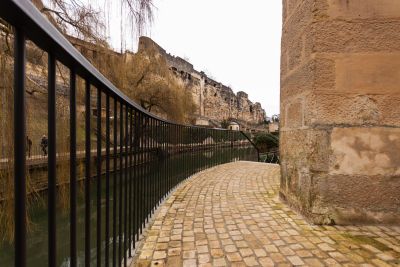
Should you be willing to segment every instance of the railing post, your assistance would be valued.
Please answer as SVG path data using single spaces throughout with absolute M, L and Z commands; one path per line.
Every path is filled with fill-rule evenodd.
M 129 172 L 128 165 L 128 156 L 129 152 L 128 147 L 128 140 L 129 138 L 128 133 L 129 120 L 128 115 L 129 111 L 128 106 L 125 106 L 125 131 L 123 143 L 125 145 L 124 154 L 124 161 L 125 159 L 124 168 L 124 221 L 124 241 L 123 245 L 124 253 L 124 266 L 127 266 L 127 256 L 128 242 L 127 244 L 128 237 L 127 233 L 128 233 L 128 200 L 128 170 Z
M 123 221 L 122 215 L 123 209 L 122 211 L 123 200 L 122 202 L 123 192 L 123 147 L 124 129 L 123 125 L 124 119 L 123 121 L 124 116 L 123 107 L 123 103 L 121 100 L 120 105 L 120 130 L 119 135 L 120 133 L 119 145 L 120 149 L 119 150 L 119 203 L 118 230 L 118 261 L 120 265 L 122 261 L 123 238 L 122 233 L 122 219 Z
M 105 266 L 108 267 L 109 265 L 109 238 L 110 234 L 109 229 L 110 226 L 109 221 L 109 216 L 110 194 L 110 141 L 110 97 L 107 93 L 106 98 L 106 203 L 105 232 Z
M 75 72 L 72 68 L 70 71 L 70 256 L 71 260 L 70 261 L 71 267 L 77 267 L 77 242 L 76 233 L 77 235 L 76 218 L 77 194 L 76 187 L 77 180 L 76 167 L 76 76 Z
M 14 54 L 14 150 L 14 199 L 15 203 L 14 208 L 15 224 L 14 228 L 15 246 L 15 267 L 26 267 L 26 167 L 26 148 L 26 132 L 25 99 L 25 36 L 21 29 L 15 27 Z
M 132 230 L 133 224 L 132 225 L 133 211 L 133 202 L 132 204 L 133 196 L 133 144 L 133 110 L 131 107 L 129 110 L 129 137 L 128 141 L 129 145 L 129 210 L 129 216 L 128 220 L 129 224 L 128 229 L 128 235 L 129 253 L 129 257 L 132 257 L 132 241 L 134 238 L 132 239 L 132 235 L 134 235 Z
M 91 256 L 91 249 L 90 245 L 91 233 L 90 226 L 91 218 L 90 220 L 91 212 L 90 186 L 91 174 L 91 122 L 90 124 L 91 116 L 91 105 L 90 100 L 91 92 L 90 94 L 91 87 L 90 83 L 88 79 L 86 79 L 85 84 L 85 267 L 90 267 Z
M 48 156 L 48 251 L 49 267 L 56 267 L 56 196 L 56 72 L 56 61 L 53 53 L 49 53 L 48 56 L 48 149 L 49 147 Z
M 113 133 L 113 143 L 114 141 L 113 148 L 113 171 L 114 169 L 113 178 L 113 267 L 117 266 L 117 197 L 118 199 L 117 190 L 117 174 L 118 170 L 117 153 L 118 148 L 117 144 L 118 138 L 118 127 L 117 123 L 118 121 L 118 117 L 117 100 L 118 99 L 114 98 L 114 110 Z
M 102 144 L 101 127 L 102 107 L 101 100 L 102 94 L 101 96 L 101 91 L 98 87 L 97 92 L 97 163 L 96 161 L 97 167 L 97 194 L 96 198 L 97 210 L 97 223 L 96 230 L 97 238 L 96 236 L 97 242 L 97 266 L 100 267 L 101 265 L 101 256 L 102 248 L 101 250 L 102 245 L 101 236 L 101 185 L 102 176 L 101 178 L 102 164 Z

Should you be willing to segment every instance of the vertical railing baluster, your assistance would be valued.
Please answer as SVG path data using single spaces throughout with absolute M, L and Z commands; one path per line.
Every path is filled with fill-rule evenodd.
M 153 153 L 154 145 L 154 122 L 153 118 L 150 118 L 151 132 L 150 137 L 151 135 L 150 143 L 150 147 L 149 160 L 151 165 L 150 166 L 151 175 L 152 179 L 151 185 L 152 189 L 152 206 L 151 211 L 152 213 L 152 215 L 155 210 L 156 206 L 155 185 L 156 177 L 156 173 L 153 168 L 152 153 Z
M 183 128 L 185 128 L 181 125 L 180 124 L 178 128 L 179 134 L 179 154 L 178 154 L 180 159 L 181 159 L 182 164 L 181 165 L 181 179 L 182 181 L 188 177 L 185 174 L 185 154 L 183 151 L 183 139 L 182 141 L 183 135 Z
M 134 138 L 134 225 L 135 235 L 133 243 L 135 248 L 135 244 L 139 237 L 139 219 L 138 221 L 139 215 L 139 208 L 138 204 L 139 198 L 139 192 L 140 192 L 138 188 L 139 186 L 139 161 L 138 157 L 139 153 L 139 132 L 140 128 L 138 124 L 138 113 L 136 109 L 134 111 L 134 127 L 135 131 Z
M 145 201 L 144 199 L 145 205 L 145 227 L 148 222 L 149 206 L 149 200 L 150 190 L 149 181 L 148 162 L 148 146 L 149 128 L 149 124 L 148 115 L 144 116 L 145 120 L 144 124 L 145 126 L 145 137 L 144 142 L 145 140 L 144 149 L 144 159 L 145 177 L 144 175 L 145 181 L 145 191 L 144 196 L 145 194 Z
M 77 188 L 76 158 L 76 77 L 75 70 L 71 68 L 70 73 L 70 263 L 71 267 L 77 267 L 77 229 L 76 225 L 77 221 L 76 213 L 77 205 L 77 193 L 76 186 Z
M 168 195 L 171 191 L 171 188 L 172 184 L 170 172 L 171 172 L 171 125 L 169 124 L 167 124 L 167 156 L 168 154 L 167 159 L 168 164 L 167 169 L 168 182 L 167 193 Z
M 102 151 L 101 121 L 102 114 L 101 95 L 101 90 L 97 88 L 97 146 L 97 162 L 96 160 L 97 168 L 97 204 L 97 224 L 96 228 L 97 238 L 96 236 L 97 242 L 97 266 L 100 267 L 101 265 L 101 250 L 102 250 L 101 246 L 102 242 L 101 237 L 101 187 L 102 155 Z
M 107 93 L 106 98 L 106 203 L 105 226 L 105 266 L 108 267 L 109 265 L 109 249 L 110 229 L 110 222 L 109 224 L 110 218 L 110 210 L 109 212 L 110 206 L 110 97 Z
M 113 176 L 113 267 L 117 267 L 117 198 L 118 200 L 117 193 L 117 177 L 118 171 L 117 152 L 118 148 L 117 144 L 118 140 L 118 124 L 117 126 L 118 118 L 118 110 L 117 106 L 118 106 L 116 97 L 115 99 L 114 97 L 114 105 L 113 136 L 113 143 L 114 141 L 113 148 L 113 167 L 114 171 Z
M 48 56 L 48 262 L 49 266 L 56 266 L 56 72 L 56 60 L 53 53 L 49 53 Z
M 123 110 L 123 104 L 121 100 L 120 107 L 120 130 L 119 135 L 120 133 L 119 146 L 119 206 L 118 233 L 118 261 L 117 265 L 122 263 L 122 253 L 123 245 L 122 226 L 123 226 L 122 219 L 123 221 L 122 214 L 122 207 L 123 203 L 122 199 L 123 195 L 123 148 L 124 129 L 123 124 L 124 118 L 123 120 L 124 115 Z
M 137 225 L 138 210 L 137 212 L 138 206 L 137 207 L 138 200 L 137 195 L 138 189 L 137 191 L 138 183 L 138 165 L 137 167 L 138 162 L 137 157 L 138 153 L 137 146 L 138 134 L 137 113 L 135 108 L 133 111 L 134 120 L 133 123 L 134 130 L 133 143 L 133 198 L 133 248 L 136 248 L 136 243 L 138 236 Z
M 91 116 L 91 98 L 90 100 L 91 92 L 90 94 L 91 86 L 89 80 L 86 80 L 85 89 L 85 266 L 90 267 L 91 255 L 90 239 L 91 239 L 90 221 L 91 209 L 90 189 L 91 169 L 91 122 L 90 124 Z
M 157 194 L 159 198 L 159 202 L 158 203 L 160 204 L 162 200 L 161 181 L 163 177 L 162 174 L 162 168 L 163 164 L 162 160 L 161 140 L 160 136 L 162 135 L 162 132 L 160 132 L 161 128 L 161 126 L 160 128 L 161 122 L 158 120 L 156 120 L 157 130 L 158 131 L 157 135 L 158 139 L 157 146 L 157 151 L 158 173 L 157 190 Z
M 150 211 L 150 205 L 149 196 L 151 192 L 150 189 L 151 189 L 150 184 L 149 164 L 149 158 L 148 160 L 149 153 L 148 155 L 149 147 L 149 131 L 150 133 L 149 117 L 147 116 L 145 117 L 146 121 L 145 123 L 146 127 L 146 131 L 145 146 L 145 162 L 146 174 L 145 178 L 146 184 L 146 197 L 145 201 L 146 205 L 146 223 L 150 222 L 149 221 Z
M 132 202 L 133 198 L 132 194 L 133 194 L 133 155 L 132 156 L 133 150 L 133 141 L 132 143 L 133 135 L 133 110 L 134 109 L 130 108 L 129 113 L 129 137 L 128 141 L 129 145 L 129 209 L 128 207 L 129 212 L 129 216 L 128 220 L 129 224 L 128 229 L 128 237 L 129 253 L 129 257 L 132 257 L 132 232 L 133 222 L 132 224 L 133 212 L 133 204 Z
M 128 208 L 127 210 L 128 204 L 128 137 L 128 128 L 129 122 L 128 113 L 129 111 L 128 106 L 125 106 L 125 134 L 123 142 L 125 146 L 124 153 L 124 159 L 125 163 L 124 168 L 124 217 L 124 242 L 123 246 L 124 250 L 124 266 L 127 266 L 127 237 L 128 213 Z
M 169 169 L 168 160 L 168 148 L 167 144 L 168 134 L 168 127 L 167 123 L 162 123 L 165 125 L 163 126 L 164 132 L 164 155 L 165 153 L 164 159 L 165 157 L 164 172 L 165 177 L 164 180 L 164 189 L 163 191 L 165 197 L 168 194 L 169 182 L 168 167 Z
M 26 180 L 26 126 L 25 93 L 25 63 L 26 59 L 25 54 L 25 33 L 20 29 L 15 27 L 14 46 L 14 202 L 14 214 L 15 224 L 14 228 L 15 246 L 15 261 L 14 263 L 16 267 L 26 267 Z
M 143 175 L 144 177 L 143 158 L 143 146 L 144 142 L 143 137 L 144 136 L 143 129 L 143 115 L 140 111 L 139 113 L 139 129 L 140 127 L 139 134 L 139 148 L 140 146 L 139 153 L 139 195 L 140 193 L 139 202 L 139 222 L 140 234 L 142 234 L 143 228 L 144 204 L 143 201 L 144 195 L 143 197 L 144 188 Z

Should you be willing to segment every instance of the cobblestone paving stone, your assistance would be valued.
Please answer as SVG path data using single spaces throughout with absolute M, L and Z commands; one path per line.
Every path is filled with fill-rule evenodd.
M 400 266 L 400 226 L 319 226 L 311 225 L 280 201 L 278 195 L 280 175 L 279 166 L 248 162 L 237 162 L 223 165 L 201 172 L 183 183 L 162 206 L 156 216 L 134 261 L 133 266 L 183 266 L 187 267 L 198 266 L 204 267 L 213 266 L 381 266 Z

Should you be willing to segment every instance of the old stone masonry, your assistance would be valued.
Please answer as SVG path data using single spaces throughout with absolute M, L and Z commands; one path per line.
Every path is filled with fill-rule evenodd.
M 212 168 L 195 175 L 182 184 L 174 194 L 161 206 L 152 225 L 149 229 L 132 266 L 200 266 L 204 267 L 213 266 L 400 266 L 400 227 L 368 226 L 313 226 L 281 202 L 278 196 L 280 173 L 279 166 L 247 162 L 235 162 Z
M 248 94 L 242 91 L 235 94 L 230 87 L 216 81 L 203 72 L 195 70 L 192 64 L 182 58 L 170 55 L 161 47 L 150 38 L 141 36 L 139 42 L 138 51 L 145 51 L 148 49 L 155 49 L 162 56 L 166 59 L 167 63 L 176 76 L 192 91 L 193 98 L 197 108 L 195 115 L 197 119 L 196 124 L 202 124 L 208 126 L 213 121 L 220 122 L 224 120 L 228 120 L 233 119 L 256 125 L 264 122 L 266 118 L 266 113 L 259 102 L 254 103 L 249 100 Z

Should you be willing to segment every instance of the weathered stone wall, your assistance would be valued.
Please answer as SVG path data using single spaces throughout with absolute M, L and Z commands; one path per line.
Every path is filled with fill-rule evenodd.
M 266 118 L 266 114 L 259 102 L 253 103 L 248 99 L 248 95 L 244 92 L 239 92 L 235 94 L 232 89 L 218 82 L 207 76 L 204 72 L 200 72 L 194 69 L 193 65 L 182 58 L 170 55 L 160 46 L 148 37 L 140 37 L 139 42 L 138 50 L 145 50 L 151 48 L 156 48 L 162 56 L 166 58 L 167 62 L 171 69 L 187 86 L 192 92 L 194 101 L 198 108 L 195 116 L 217 121 L 221 121 L 231 119 L 237 119 L 245 121 L 252 124 L 259 124 L 264 122 Z
M 383 222 L 388 223 L 400 223 L 400 30 L 400 0 L 283 0 L 283 25 L 281 67 L 281 165 L 282 171 L 281 196 L 315 223 Z

